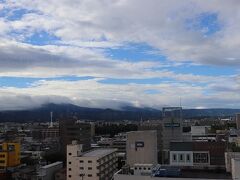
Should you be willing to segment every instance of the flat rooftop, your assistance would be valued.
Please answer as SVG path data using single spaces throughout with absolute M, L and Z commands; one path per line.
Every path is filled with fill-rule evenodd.
M 95 149 L 97 150 L 92 150 L 83 154 L 82 157 L 102 157 L 112 153 L 116 151 L 116 149 Z

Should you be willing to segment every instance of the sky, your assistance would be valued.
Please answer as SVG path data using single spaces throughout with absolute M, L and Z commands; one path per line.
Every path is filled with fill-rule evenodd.
M 18 110 L 32 108 L 36 108 L 48 103 L 69 103 L 86 107 L 109 108 L 120 109 L 125 106 L 148 107 L 160 109 L 165 106 L 179 106 L 181 100 L 182 108 L 240 108 L 240 0 L 234 0 L 163 0 L 159 1 L 153 0 L 40 0 L 0 0 L 0 110 Z

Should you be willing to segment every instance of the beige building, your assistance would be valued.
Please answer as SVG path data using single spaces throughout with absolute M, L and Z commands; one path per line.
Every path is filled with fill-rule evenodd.
M 134 165 L 135 164 L 157 164 L 158 157 L 157 156 L 157 132 L 156 130 L 152 130 L 150 131 L 136 131 L 128 132 L 127 135 L 127 141 L 126 145 L 127 155 L 127 164 L 131 166 L 132 168 Z
M 236 116 L 236 121 L 237 129 L 240 129 L 240 113 L 237 113 Z
M 79 179 L 90 180 L 110 180 L 113 176 L 113 175 L 117 170 L 117 160 L 116 149 L 99 149 L 93 150 L 83 153 L 82 150 L 82 145 L 81 145 L 74 142 L 70 145 L 67 145 L 67 180 L 75 180 Z

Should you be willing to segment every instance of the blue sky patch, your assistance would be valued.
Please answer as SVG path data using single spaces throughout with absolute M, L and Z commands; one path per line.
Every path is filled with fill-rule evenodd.
M 198 31 L 202 33 L 203 35 L 208 36 L 212 35 L 221 30 L 221 25 L 218 19 L 218 14 L 216 13 L 203 13 L 198 16 L 194 18 L 188 19 L 186 21 L 186 28 L 189 30 Z
M 128 43 L 118 48 L 109 48 L 105 49 L 105 55 L 113 59 L 118 59 L 130 61 L 141 61 L 145 60 L 158 61 L 166 61 L 166 57 L 160 53 L 160 51 L 144 43 Z
M 34 45 L 40 45 L 38 46 L 44 45 L 55 44 L 61 39 L 52 34 L 45 31 L 39 31 L 41 32 L 36 32 L 31 36 L 26 38 L 25 41 L 27 43 Z

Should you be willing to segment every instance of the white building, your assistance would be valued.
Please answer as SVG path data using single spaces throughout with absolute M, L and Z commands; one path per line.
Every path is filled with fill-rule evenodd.
M 235 180 L 239 180 L 240 178 L 240 170 L 239 172 L 240 168 L 240 159 L 232 159 L 232 179 Z
M 231 172 L 232 168 L 232 163 L 231 159 L 235 159 L 238 158 L 236 159 L 240 158 L 240 152 L 225 152 L 225 158 L 226 172 Z
M 136 131 L 128 132 L 127 135 L 126 152 L 127 150 L 127 164 L 131 166 L 129 167 L 133 167 L 135 163 L 136 164 L 157 164 L 157 131 L 153 130 L 149 130 L 151 131 Z
M 115 172 L 117 171 L 117 160 L 116 149 L 99 149 L 93 150 L 83 153 L 82 152 L 82 145 L 81 145 L 74 142 L 70 145 L 67 145 L 67 180 L 74 180 L 81 179 L 81 178 L 85 180 L 110 180 Z

